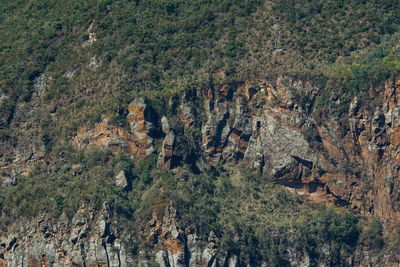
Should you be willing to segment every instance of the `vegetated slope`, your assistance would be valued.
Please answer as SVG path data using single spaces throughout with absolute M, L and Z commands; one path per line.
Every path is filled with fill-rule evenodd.
M 200 86 L 209 86 L 210 76 L 222 83 L 239 83 L 249 79 L 287 72 L 316 76 L 325 76 L 346 79 L 357 79 L 347 89 L 362 89 L 382 82 L 398 71 L 397 31 L 400 19 L 397 1 L 328 1 L 295 3 L 291 1 L 274 1 L 266 3 L 254 0 L 250 1 L 139 1 L 76 1 L 61 3 L 56 1 L 2 2 L 2 45 L 1 49 L 2 75 L 2 90 L 14 98 L 29 100 L 33 92 L 33 80 L 46 71 L 54 75 L 52 85 L 45 91 L 47 100 L 63 97 L 69 87 L 63 74 L 85 65 L 91 56 L 95 56 L 107 65 L 112 63 L 115 69 L 107 71 L 124 76 L 122 84 L 108 89 L 117 95 L 120 90 L 131 91 L 154 91 L 165 94 Z M 335 62 L 345 68 L 342 72 L 329 71 Z M 90 32 L 96 41 L 91 45 Z M 225 77 L 219 77 L 217 73 L 223 73 Z
M 354 115 L 377 124 L 374 140 L 381 147 L 386 147 L 384 140 L 389 139 L 395 147 L 396 139 L 383 136 L 395 125 L 383 126 L 379 116 L 375 119 L 374 109 L 392 95 L 382 96 L 383 82 L 396 78 L 400 70 L 399 30 L 400 20 L 400 1 L 235 1 L 111 1 L 2 1 L 0 5 L 0 129 L 2 180 L 0 203 L 2 224 L 9 225 L 18 218 L 35 218 L 40 214 L 74 216 L 84 202 L 96 209 L 109 202 L 113 215 L 123 222 L 122 229 L 135 235 L 134 255 L 146 250 L 151 256 L 162 242 L 145 242 L 146 225 L 155 213 L 161 219 L 167 205 L 174 208 L 182 228 L 189 227 L 206 241 L 212 229 L 217 234 L 220 251 L 241 257 L 240 262 L 266 263 L 273 265 L 296 264 L 308 257 L 311 265 L 323 262 L 329 265 L 339 265 L 355 251 L 361 227 L 350 213 L 310 205 L 270 184 L 279 179 L 312 177 L 334 172 L 334 180 L 346 177 L 350 189 L 342 190 L 336 180 L 325 190 L 338 203 L 348 203 L 364 216 L 373 204 L 364 204 L 370 200 L 356 198 L 360 191 L 375 192 L 370 177 L 382 177 L 365 163 L 366 172 L 360 171 L 347 147 L 336 144 L 350 133 L 356 135 L 363 131 L 362 127 L 354 129 L 348 126 L 348 110 L 353 99 Z M 282 151 L 282 162 L 271 159 L 255 145 L 246 150 L 260 133 L 269 133 L 269 125 L 277 125 L 282 141 L 275 146 L 280 150 L 287 148 L 308 158 L 294 166 Z M 373 219 L 363 233 L 358 246 L 377 251 L 383 248 L 382 225 Z M 128 145 L 141 148 L 142 136 L 134 130 L 142 123 L 155 152 L 146 159 L 126 151 L 123 137 L 129 140 Z M 131 122 L 128 104 L 142 96 L 146 97 L 143 119 Z M 217 169 L 227 162 L 240 163 L 243 159 L 255 173 L 246 174 Z M 172 150 L 168 165 L 173 171 L 156 171 L 157 154 L 166 155 Z M 390 203 L 397 203 L 398 181 L 388 176 L 385 182 L 390 188 Z M 130 185 L 125 191 L 116 185 L 114 179 L 122 170 Z M 238 135 L 238 148 L 231 149 L 232 140 L 223 138 L 227 128 L 231 136 Z M 275 133 L 261 147 L 272 150 L 279 136 Z M 274 111 L 280 119 L 258 114 L 261 110 Z M 389 225 L 389 215 L 380 210 L 377 214 Z M 94 125 L 100 139 L 90 140 Z M 299 134 L 288 132 L 292 128 L 301 130 L 308 142 Z M 328 158 L 320 167 L 319 152 Z M 333 128 L 330 135 L 322 136 L 323 130 Z M 309 155 L 308 145 L 313 146 L 315 157 Z M 246 100 L 232 95 L 244 93 Z M 188 110 L 182 118 L 177 110 Z M 167 117 L 168 128 L 160 117 Z M 79 133 L 88 138 L 81 142 Z M 169 147 L 166 136 L 173 140 Z M 333 126 L 329 118 L 339 124 Z M 376 240 L 367 238 L 376 234 Z M 259 178 L 258 171 L 266 175 Z M 319 181 L 312 181 L 320 188 Z M 331 148 L 337 145 L 339 152 Z

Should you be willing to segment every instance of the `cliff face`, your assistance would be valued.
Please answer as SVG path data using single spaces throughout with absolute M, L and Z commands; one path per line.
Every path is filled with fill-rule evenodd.
M 242 255 L 238 252 L 228 252 L 219 246 L 219 238 L 211 231 L 207 240 L 201 240 L 191 229 L 181 227 L 175 216 L 177 211 L 167 206 L 163 218 L 158 218 L 155 214 L 146 226 L 141 237 L 145 239 L 147 245 L 146 250 L 139 250 L 135 247 L 136 237 L 127 232 L 120 229 L 117 222 L 109 214 L 106 203 L 100 211 L 95 211 L 89 207 L 83 205 L 71 220 L 64 217 L 56 219 L 47 217 L 44 215 L 34 220 L 15 223 L 8 230 L 8 236 L 1 236 L 0 267 L 26 266 L 157 266 L 224 266 L 235 267 L 244 265 L 257 266 L 249 255 Z M 364 247 L 360 247 L 356 251 L 342 259 L 340 266 L 368 266 L 372 265 L 397 266 L 398 262 L 396 257 L 389 255 L 380 256 Z M 324 255 L 316 265 L 311 259 L 307 252 L 287 247 L 285 264 L 289 266 L 329 266 L 329 260 L 333 252 L 327 245 L 324 249 Z M 271 266 L 266 261 L 259 266 Z
M 80 149 L 89 146 L 96 146 L 109 148 L 115 152 L 123 150 L 139 159 L 151 153 L 154 141 L 145 125 L 151 125 L 163 133 L 159 140 L 162 144 L 159 150 L 159 167 L 170 168 L 184 164 L 189 164 L 195 169 L 202 171 L 227 162 L 244 163 L 249 168 L 258 171 L 306 197 L 314 201 L 330 201 L 342 206 L 350 206 L 359 211 L 362 216 L 377 215 L 389 224 L 399 223 L 398 203 L 399 151 L 400 133 L 398 113 L 399 81 L 388 81 L 379 97 L 382 105 L 370 110 L 361 105 L 356 96 L 352 101 L 344 119 L 327 114 L 318 114 L 311 106 L 320 89 L 308 82 L 287 78 L 279 78 L 274 82 L 264 81 L 249 83 L 234 89 L 227 87 L 188 92 L 170 99 L 168 115 L 157 121 L 146 120 L 145 115 L 127 116 L 131 127 L 127 130 L 109 125 L 106 118 L 95 125 L 93 129 L 80 129 L 72 142 Z M 184 132 L 197 131 L 200 135 L 190 147 L 180 147 L 173 127 L 184 127 Z M 197 106 L 191 105 L 195 102 L 201 103 Z M 133 108 L 134 102 L 128 108 Z
M 319 89 L 310 83 L 288 78 L 278 78 L 275 83 L 261 82 L 254 85 L 246 85 L 234 92 L 224 90 L 207 92 L 203 102 L 206 121 L 201 128 L 202 138 L 203 159 L 197 161 L 209 166 L 229 161 L 244 161 L 248 167 L 259 171 L 314 201 L 332 201 L 337 205 L 351 206 L 365 216 L 376 215 L 383 219 L 388 225 L 398 225 L 399 221 L 398 201 L 399 175 L 399 102 L 399 81 L 388 81 L 379 97 L 382 104 L 370 111 L 361 106 L 356 96 L 351 103 L 345 119 L 326 114 L 316 116 L 311 106 Z
M 357 97 L 352 100 L 344 118 L 339 118 L 327 113 L 318 113 L 313 107 L 313 102 L 321 89 L 307 81 L 286 77 L 280 77 L 275 80 L 264 80 L 249 82 L 235 88 L 225 87 L 189 91 L 170 97 L 166 114 L 156 114 L 155 109 L 149 109 L 147 101 L 142 98 L 134 100 L 128 107 L 126 119 L 130 128 L 111 125 L 107 116 L 90 128 L 80 128 L 70 141 L 78 150 L 94 146 L 107 148 L 114 152 L 124 151 L 136 160 L 158 152 L 158 167 L 167 169 L 186 164 L 198 172 L 230 162 L 260 172 L 313 202 L 330 202 L 336 205 L 352 207 L 360 216 L 378 216 L 383 222 L 389 234 L 400 224 L 400 180 L 400 80 L 387 81 L 379 97 L 379 104 L 371 110 L 370 106 L 362 105 Z M 118 227 L 118 222 L 109 214 L 106 202 L 100 212 L 83 205 L 71 221 L 63 217 L 56 219 L 44 215 L 29 222 L 15 222 L 1 236 L 0 266 L 150 266 L 154 261 L 163 266 L 240 266 L 246 263 L 246 255 L 234 255 L 218 248 L 215 234 L 211 232 L 207 242 L 201 241 L 193 230 L 182 228 L 176 219 L 174 207 L 167 207 L 163 218 L 153 217 L 144 228 L 142 237 L 148 244 L 148 251 L 136 251 L 132 248 L 136 238 Z M 348 266 L 365 266 L 369 264 L 381 264 L 394 267 L 400 259 L 391 253 L 378 258 L 361 247 L 344 261 Z M 21 173 L 21 166 L 28 168 L 43 151 L 38 147 L 35 154 L 25 157 L 17 157 L 12 166 L 8 165 L 2 166 Z M 288 251 L 288 259 L 291 266 L 312 266 L 306 253 Z M 13 186 L 13 175 L 1 178 L 2 187 Z
M 135 251 L 132 246 L 135 241 L 135 237 L 118 229 L 118 224 L 110 217 L 105 204 L 101 211 L 96 212 L 88 207 L 82 206 L 70 222 L 66 217 L 55 220 L 44 216 L 28 223 L 15 223 L 8 237 L 2 238 L 1 251 L 2 258 L 0 266 L 151 266 L 155 263 L 161 266 L 240 266 L 238 255 L 221 252 L 217 244 L 218 239 L 212 231 L 207 241 L 202 241 L 191 230 L 180 227 L 175 219 L 176 212 L 172 207 L 167 208 L 163 218 L 153 217 L 146 226 L 143 236 L 148 244 L 149 251 Z M 295 265 L 310 266 L 306 255 L 291 255 L 291 262 Z

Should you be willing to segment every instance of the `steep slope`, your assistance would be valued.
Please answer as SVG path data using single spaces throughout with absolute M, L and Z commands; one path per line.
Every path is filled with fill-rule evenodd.
M 111 1 L 43 1 L 1 1 L 0 145 L 0 224 L 0 266 L 153 266 L 239 266 L 249 264 L 253 266 L 395 266 L 399 263 L 400 183 L 400 98 L 399 1 L 306 1 L 300 5 L 294 1 Z

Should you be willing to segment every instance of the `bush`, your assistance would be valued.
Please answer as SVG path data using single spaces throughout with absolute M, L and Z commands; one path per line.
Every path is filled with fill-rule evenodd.
M 355 250 L 358 240 L 360 234 L 360 230 L 358 224 L 358 220 L 351 211 L 343 212 L 324 205 L 312 213 L 307 224 L 305 226 L 303 230 L 306 238 L 308 252 L 316 258 L 328 258 L 329 265 L 336 265 L 341 264 L 341 254 L 343 250 L 349 253 Z M 330 254 L 326 255 L 323 249 L 328 248 Z
M 384 247 L 385 241 L 383 235 L 383 226 L 381 222 L 376 218 L 371 218 L 373 219 L 369 219 L 363 230 L 362 234 L 360 238 L 362 244 L 367 247 L 371 250 L 380 250 Z

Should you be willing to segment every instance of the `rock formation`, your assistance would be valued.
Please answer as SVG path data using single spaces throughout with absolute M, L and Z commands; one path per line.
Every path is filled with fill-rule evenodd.
M 138 98 L 128 105 L 128 112 L 127 120 L 131 129 L 129 130 L 119 127 L 112 126 L 109 124 L 110 116 L 104 117 L 102 121 L 95 124 L 93 128 L 82 127 L 78 131 L 73 141 L 73 142 L 78 148 L 83 149 L 89 146 L 105 147 L 114 152 L 117 152 L 122 150 L 136 157 L 142 158 L 154 152 L 152 141 L 154 140 L 148 135 L 152 127 L 152 123 L 146 120 L 145 115 L 147 106 L 146 106 L 144 98 Z

